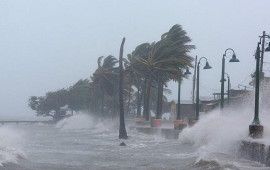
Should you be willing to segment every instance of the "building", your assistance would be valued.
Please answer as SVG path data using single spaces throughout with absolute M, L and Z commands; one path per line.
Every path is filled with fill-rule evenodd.
M 181 119 L 188 118 L 195 118 L 196 113 L 196 103 L 193 103 L 192 100 L 181 100 L 180 103 L 180 107 Z M 215 100 L 211 97 L 200 97 L 200 102 L 199 107 L 200 107 L 199 111 L 202 112 L 208 112 L 214 109 L 218 106 L 219 101 Z M 178 101 L 177 100 L 173 100 L 170 102 L 170 106 L 171 118 L 172 120 L 176 119 L 177 111 L 177 105 Z

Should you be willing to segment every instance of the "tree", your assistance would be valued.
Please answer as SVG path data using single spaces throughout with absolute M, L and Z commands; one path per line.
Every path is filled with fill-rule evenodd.
M 96 100 L 100 100 L 100 107 L 101 105 L 100 111 L 104 117 L 104 99 L 105 95 L 113 96 L 115 87 L 117 82 L 118 82 L 118 74 L 116 64 L 118 62 L 116 58 L 113 56 L 110 55 L 105 58 L 102 56 L 98 58 L 98 67 L 91 78 L 93 82 L 92 87 L 93 85 L 94 94 L 93 98 Z M 97 107 L 98 103 L 95 103 L 95 107 Z M 102 60 L 104 58 L 103 62 L 102 64 Z
M 163 86 L 167 81 L 172 80 L 177 81 L 179 73 L 181 73 L 181 69 L 188 67 L 192 67 L 193 58 L 187 54 L 196 46 L 187 44 L 192 41 L 186 34 L 180 25 L 174 25 L 169 31 L 161 36 L 161 40 L 156 43 L 154 42 L 151 44 L 143 44 L 140 46 L 144 46 L 146 50 L 144 51 L 145 53 L 136 58 L 141 64 L 141 70 L 145 71 L 144 75 L 147 80 L 148 78 L 146 105 L 146 111 L 149 116 L 149 104 L 152 82 L 153 80 L 157 81 L 159 86 L 162 86 L 160 94 L 160 96 L 163 96 Z M 147 119 L 149 119 L 148 115 Z M 158 101 L 161 102 L 161 100 Z
M 60 109 L 68 105 L 68 91 L 64 89 L 62 89 L 55 92 L 49 92 L 44 96 L 39 97 L 33 96 L 30 97 L 28 102 L 28 106 L 37 113 L 37 116 L 42 116 L 46 117 L 49 116 L 53 118 L 53 120 L 57 121 L 61 119 L 66 116 L 66 110 L 62 109 Z
M 120 119 L 119 135 L 119 139 L 126 139 L 128 138 L 125 126 L 124 111 L 123 94 L 123 51 L 125 40 L 125 38 L 123 38 L 120 49 L 119 62 L 119 103 Z
M 91 91 L 90 81 L 87 79 L 81 80 L 83 79 L 81 79 L 68 89 L 68 105 L 71 110 L 80 111 L 89 111 L 91 106 L 93 107 L 91 104 L 91 97 L 92 89 Z

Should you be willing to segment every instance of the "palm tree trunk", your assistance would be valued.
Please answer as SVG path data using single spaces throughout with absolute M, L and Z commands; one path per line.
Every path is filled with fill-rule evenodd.
M 114 85 L 113 94 L 112 107 L 112 117 L 113 119 L 116 115 L 116 92 L 117 94 L 116 89 L 117 88 L 116 85 Z
M 125 41 L 125 38 L 123 38 L 120 49 L 119 62 L 119 103 L 120 119 L 119 135 L 119 139 L 126 139 L 128 138 L 125 126 L 124 111 L 123 93 L 123 60 L 123 49 Z
M 163 86 L 160 76 L 158 76 L 158 80 L 157 95 L 157 103 L 156 101 L 157 105 L 156 118 L 157 119 L 161 119 L 161 111 L 162 97 L 162 87 L 160 86 Z
M 161 95 L 160 100 L 160 105 L 158 106 L 160 106 L 159 110 L 160 108 L 160 118 L 162 118 L 162 114 L 163 104 L 163 98 L 164 86 L 162 80 L 160 85 L 161 85 L 160 89 L 161 87 L 160 92 L 160 97 Z
M 96 101 L 97 97 L 97 91 L 95 85 L 93 89 L 94 89 L 93 92 L 94 97 L 93 95 L 94 99 L 93 97 L 94 101 L 93 99 L 94 110 L 94 113 L 98 112 L 97 111 L 97 99 Z
M 148 81 L 147 93 L 146 104 L 146 111 L 145 109 L 146 113 L 146 120 L 149 121 L 150 114 L 149 103 L 150 105 L 150 100 L 151 88 L 152 80 L 151 77 Z
M 131 88 L 132 88 L 132 83 L 130 83 L 130 86 L 129 85 L 128 112 L 127 112 L 127 115 L 129 115 L 131 110 L 130 108 L 130 102 L 131 102 Z M 131 82 L 131 81 L 130 81 Z
M 147 79 L 144 80 L 143 95 L 143 119 L 144 117 L 146 121 L 146 102 L 147 96 L 146 98 L 147 94 Z
M 101 113 L 103 117 L 104 118 L 105 118 L 104 109 L 104 90 L 102 90 L 101 101 Z
M 138 89 L 137 92 L 137 100 L 136 98 L 137 102 L 137 113 L 136 117 L 139 118 L 141 118 L 141 106 L 140 93 L 139 86 L 136 88 Z

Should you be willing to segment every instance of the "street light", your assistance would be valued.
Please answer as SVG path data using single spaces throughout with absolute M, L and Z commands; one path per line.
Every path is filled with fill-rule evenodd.
M 269 38 L 270 40 L 270 36 L 265 34 L 265 30 L 263 33 L 263 36 L 260 37 L 260 41 L 258 42 L 255 56 L 256 60 L 256 74 L 255 79 L 256 77 L 255 96 L 255 108 L 254 117 L 253 121 L 251 125 L 249 125 L 249 136 L 253 137 L 254 138 L 262 138 L 263 136 L 263 131 L 264 129 L 262 125 L 260 125 L 259 114 L 259 94 L 260 76 L 260 59 L 263 60 L 263 55 L 264 51 L 269 52 L 270 50 L 270 44 L 265 50 L 264 47 L 264 42 L 265 38 Z M 260 46 L 262 43 L 262 50 L 260 50 Z M 261 57 L 260 55 L 261 53 Z M 261 62 L 263 62 L 262 60 Z M 262 68 L 262 65 L 261 66 Z
M 202 68 L 205 69 L 210 69 L 212 68 L 209 64 L 207 60 L 207 58 L 203 57 L 202 56 L 199 60 L 198 64 L 197 65 L 197 81 L 196 96 L 196 118 L 194 119 L 198 120 L 199 118 L 199 77 L 200 63 L 201 59 L 205 59 L 206 61 L 206 65 Z
M 225 59 L 227 52 L 227 51 L 231 50 L 233 53 L 232 58 L 228 61 L 231 62 L 239 62 L 239 61 L 236 57 L 234 50 L 230 48 L 226 49 L 224 54 L 223 55 L 222 62 L 222 66 L 221 81 L 220 79 L 221 85 L 221 95 L 220 108 L 223 109 L 224 105 L 224 84 L 225 78 L 224 80 L 225 68 Z

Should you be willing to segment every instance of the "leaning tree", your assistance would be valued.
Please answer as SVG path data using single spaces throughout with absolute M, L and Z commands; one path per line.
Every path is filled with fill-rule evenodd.
M 160 113 L 161 106 L 163 101 L 160 99 L 163 95 L 163 86 L 167 81 L 172 80 L 178 81 L 179 73 L 183 74 L 181 70 L 184 68 L 193 66 L 192 64 L 193 58 L 189 54 L 190 50 L 194 49 L 196 47 L 193 45 L 189 45 L 191 39 L 186 35 L 186 31 L 184 31 L 180 25 L 174 25 L 169 31 L 161 36 L 161 40 L 157 42 L 153 42 L 152 44 L 142 44 L 141 46 L 147 47 L 148 51 L 146 50 L 144 55 L 140 55 L 136 58 L 141 64 L 140 69 L 144 71 L 145 79 L 148 79 L 147 86 L 147 94 L 145 106 L 145 111 L 147 115 L 145 120 L 149 120 L 149 103 L 151 91 L 152 82 L 156 80 L 159 91 L 158 100 L 160 107 L 157 111 Z M 157 114 L 156 117 L 160 118 L 160 114 Z M 184 75 L 181 77 L 185 77 Z

